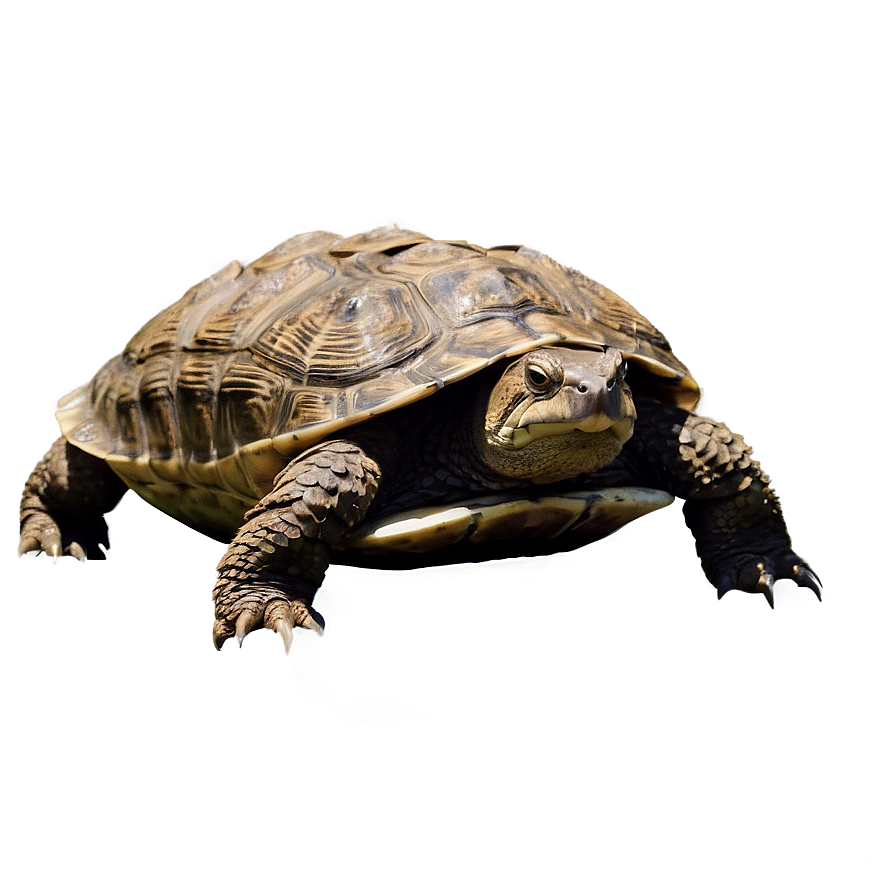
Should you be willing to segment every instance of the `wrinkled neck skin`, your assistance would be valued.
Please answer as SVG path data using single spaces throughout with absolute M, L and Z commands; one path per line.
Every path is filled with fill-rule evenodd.
M 428 399 L 379 418 L 346 433 L 376 458 L 384 472 L 379 507 L 404 508 L 449 501 L 482 492 L 515 490 L 546 485 L 602 470 L 614 462 L 631 433 L 635 414 L 631 395 L 620 374 L 606 396 L 606 377 L 595 377 L 587 381 L 591 391 L 578 389 L 581 375 L 566 398 L 558 387 L 552 397 L 559 401 L 534 401 L 518 388 L 523 369 L 515 371 L 488 370 L 478 377 L 449 387 Z
M 525 480 L 498 472 L 486 463 L 479 443 L 483 430 L 483 406 L 497 377 L 490 375 L 482 386 L 466 381 L 449 387 L 426 400 L 378 418 L 346 432 L 346 437 L 357 442 L 377 460 L 384 472 L 381 488 L 382 500 L 389 502 L 398 495 L 415 493 L 421 498 L 413 503 L 424 503 L 443 498 L 447 500 L 463 494 L 501 490 L 525 485 Z

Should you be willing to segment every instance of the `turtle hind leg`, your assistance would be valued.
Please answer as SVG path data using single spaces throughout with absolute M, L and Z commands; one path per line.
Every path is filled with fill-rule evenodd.
M 66 555 L 82 559 L 105 559 L 103 548 L 109 546 L 105 514 L 113 509 L 127 490 L 127 486 L 117 477 L 105 462 L 71 445 L 63 438 L 59 438 L 37 465 L 25 484 L 20 505 L 20 533 L 19 554 L 36 551 L 55 557 Z
M 315 593 L 322 582 L 330 560 L 330 548 L 345 538 L 349 531 L 363 519 L 375 495 L 381 476 L 380 467 L 355 443 L 340 440 L 320 444 L 294 459 L 278 476 L 270 493 L 249 512 L 218 567 L 218 579 L 213 592 L 215 604 L 214 644 L 218 650 L 233 635 L 241 643 L 247 632 L 264 627 L 280 633 L 288 652 L 295 626 L 323 633 L 324 619 L 311 606 Z

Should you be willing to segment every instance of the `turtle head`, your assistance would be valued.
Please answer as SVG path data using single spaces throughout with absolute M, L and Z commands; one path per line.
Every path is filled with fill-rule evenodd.
M 625 381 L 626 362 L 617 348 L 589 349 L 542 347 L 530 352 L 511 363 L 488 393 L 481 450 L 485 463 L 498 474 L 537 483 L 554 482 L 604 467 L 616 457 L 632 433 L 636 414 L 631 392 Z

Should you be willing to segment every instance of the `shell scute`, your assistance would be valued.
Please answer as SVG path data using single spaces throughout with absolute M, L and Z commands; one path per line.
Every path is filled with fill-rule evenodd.
M 180 453 L 180 438 L 172 378 L 177 355 L 172 353 L 163 353 L 151 356 L 139 367 L 138 396 L 150 455 L 157 459 L 168 459 Z
M 336 416 L 336 408 L 337 396 L 332 390 L 314 387 L 291 387 L 284 400 L 281 416 L 281 424 L 279 428 L 281 432 L 290 432 L 304 425 L 308 425 L 332 419 Z
M 468 259 L 461 266 L 427 273 L 421 281 L 419 290 L 448 326 L 464 326 L 480 320 L 497 316 L 522 316 L 526 311 L 538 309 L 559 314 L 562 308 L 556 297 L 547 290 L 535 274 L 517 266 L 497 265 L 489 258 Z
M 429 241 L 428 237 L 419 232 L 407 230 L 394 226 L 388 226 L 374 229 L 370 231 L 340 239 L 329 246 L 328 253 L 334 257 L 346 257 L 359 253 L 379 253 L 386 252 L 423 242 Z
M 472 259 L 484 255 L 484 250 L 465 244 L 434 241 L 426 241 L 403 249 L 398 253 L 391 255 L 382 255 L 375 269 L 386 276 L 418 278 L 421 271 L 428 271 L 440 266 Z
M 434 329 L 429 315 L 404 284 L 383 280 L 355 280 L 339 279 L 329 289 L 318 293 L 269 327 L 250 349 L 261 362 L 286 374 L 301 384 L 341 387 L 368 379 L 386 367 L 393 367 L 412 354 L 424 350 L 434 339 Z
M 252 263 L 250 267 L 253 272 L 260 275 L 270 271 L 279 269 L 304 256 L 325 252 L 334 244 L 343 239 L 340 235 L 325 231 L 314 231 L 306 233 L 299 234 L 281 243 Z
M 234 294 L 231 301 L 217 301 L 195 331 L 190 349 L 228 351 L 245 349 L 252 345 L 278 320 L 295 309 L 298 303 L 308 302 L 315 292 L 334 277 L 335 271 L 333 267 L 314 259 L 300 257 L 285 260 L 281 266 L 268 268 L 262 276 L 256 276 L 255 265 L 251 266 L 251 274 L 244 279 L 244 288 Z
M 176 389 L 177 416 L 180 423 L 180 438 L 184 455 L 197 463 L 204 463 L 218 456 L 215 441 L 215 428 L 220 384 L 224 371 L 218 355 L 211 353 L 186 353 L 177 378 Z
M 185 347 L 191 342 L 196 327 L 210 306 L 220 304 L 221 300 L 238 293 L 241 287 L 240 279 L 244 269 L 239 262 L 233 261 L 215 274 L 188 290 L 180 299 L 147 322 L 128 343 L 123 355 L 141 363 L 151 356 L 163 352 L 172 351 Z
M 271 424 L 279 421 L 281 401 L 286 390 L 285 378 L 255 363 L 250 357 L 239 355 L 228 366 L 219 386 L 217 416 L 215 430 L 215 442 L 218 455 L 223 456 L 232 453 L 261 439 L 270 438 Z

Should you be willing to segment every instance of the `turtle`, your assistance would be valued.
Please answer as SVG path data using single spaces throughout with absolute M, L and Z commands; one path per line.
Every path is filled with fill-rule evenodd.
M 393 225 L 345 238 L 325 230 L 299 234 L 246 266 L 234 260 L 149 321 L 89 382 L 60 399 L 56 415 L 62 432 L 27 480 L 20 505 L 20 551 L 102 560 L 109 545 L 106 517 L 128 489 L 179 521 L 227 545 L 213 590 L 215 647 L 264 627 L 280 634 L 288 652 L 296 626 L 323 634 L 324 620 L 312 604 L 330 562 L 395 569 L 565 552 L 601 539 L 629 522 L 680 499 L 705 575 L 720 597 L 732 589 L 763 594 L 773 609 L 775 580 L 788 578 L 822 596 L 820 579 L 793 550 L 778 498 L 742 436 L 696 412 L 701 388 L 660 331 L 616 293 L 539 251 L 511 244 L 487 248 L 461 240 L 438 240 Z

